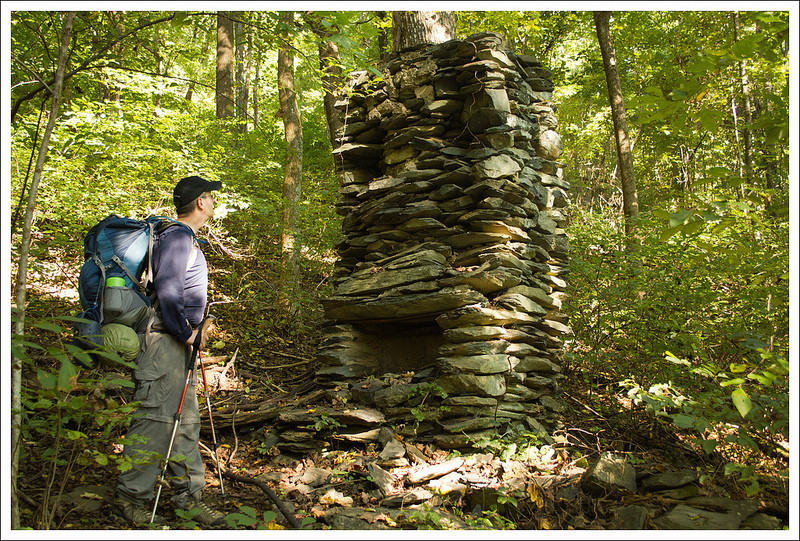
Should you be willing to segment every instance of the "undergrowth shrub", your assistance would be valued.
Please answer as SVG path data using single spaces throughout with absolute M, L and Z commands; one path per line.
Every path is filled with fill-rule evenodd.
M 637 227 L 642 241 L 636 250 L 627 250 L 617 218 L 609 213 L 577 212 L 570 227 L 572 251 L 568 309 L 575 337 L 568 345 L 566 359 L 567 368 L 585 376 L 589 384 L 600 380 L 608 384 L 606 391 L 619 392 L 663 421 L 692 432 L 699 450 L 722 453 L 729 459 L 728 472 L 738 472 L 752 494 L 759 486 L 752 467 L 762 451 L 782 453 L 788 430 L 788 225 L 745 202 L 716 201 L 693 210 L 663 211 L 642 215 Z

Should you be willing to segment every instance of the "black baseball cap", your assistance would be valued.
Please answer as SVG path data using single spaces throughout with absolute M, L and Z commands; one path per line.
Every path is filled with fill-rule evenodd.
M 179 209 L 193 201 L 204 193 L 221 189 L 222 185 L 221 181 L 209 181 L 198 176 L 189 176 L 180 180 L 175 187 L 173 193 L 173 201 L 176 208 Z

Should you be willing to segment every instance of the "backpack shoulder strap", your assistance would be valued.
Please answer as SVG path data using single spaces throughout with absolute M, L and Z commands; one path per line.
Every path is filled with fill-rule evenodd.
M 153 251 L 156 236 L 161 234 L 172 226 L 180 226 L 186 229 L 192 237 L 194 247 L 196 248 L 199 242 L 194 232 L 190 227 L 176 219 L 164 216 L 155 216 L 146 219 L 149 226 L 148 249 L 148 267 L 147 274 L 143 280 L 141 286 L 146 289 L 152 281 L 153 273 L 152 261 Z M 194 249 L 187 265 L 187 270 L 196 259 L 196 251 Z

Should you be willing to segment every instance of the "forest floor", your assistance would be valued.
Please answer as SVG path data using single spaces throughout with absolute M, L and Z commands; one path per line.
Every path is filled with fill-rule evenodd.
M 211 435 L 205 422 L 202 435 L 208 501 L 231 518 L 222 529 L 288 529 L 292 526 L 258 482 L 265 484 L 308 529 L 438 529 L 609 530 L 624 527 L 619 510 L 636 505 L 646 510 L 641 529 L 658 529 L 655 519 L 680 502 L 674 496 L 644 492 L 599 496 L 586 493 L 580 482 L 587 464 L 610 452 L 634 465 L 638 479 L 652 473 L 689 470 L 701 472 L 694 495 L 756 501 L 758 510 L 774 519 L 771 524 L 782 529 L 789 525 L 789 486 L 777 472 L 788 470 L 788 458 L 764 456 L 757 468 L 761 489 L 756 495 L 746 496 L 747 483 L 725 472 L 725 460 L 718 454 L 699 454 L 689 438 L 624 401 L 614 380 L 566 372 L 562 390 L 564 399 L 563 426 L 557 431 L 561 441 L 547 457 L 536 453 L 524 460 L 501 459 L 504 448 L 482 449 L 452 454 L 428 444 L 416 446 L 420 458 L 399 469 L 385 468 L 395 477 L 390 492 L 403 492 L 411 474 L 460 456 L 469 481 L 466 489 L 422 496 L 412 502 L 394 499 L 381 489 L 369 464 L 375 464 L 381 449 L 377 445 L 339 442 L 331 447 L 302 455 L 283 454 L 264 442 L 269 425 L 221 426 L 216 430 L 219 457 L 226 470 L 257 481 L 256 485 L 224 478 L 224 497 L 213 458 Z M 294 320 L 271 318 L 271 311 L 261 306 L 232 302 L 212 307 L 220 322 L 210 341 L 210 355 L 225 360 L 234 360 L 236 384 L 224 391 L 220 385 L 211 395 L 212 411 L 241 402 L 275 401 L 313 379 L 317 333 Z M 110 513 L 116 473 L 113 460 L 103 467 L 95 461 L 73 461 L 82 445 L 64 445 L 60 463 L 52 459 L 53 442 L 42 429 L 26 441 L 19 476 L 21 518 L 25 528 L 72 530 L 113 530 L 133 527 Z M 32 296 L 28 317 L 68 314 L 76 299 L 55 299 L 45 294 Z M 159 508 L 170 529 L 197 529 L 190 517 L 178 515 L 169 507 L 170 488 L 164 490 Z M 43 356 L 35 360 L 38 367 L 58 370 L 56 360 Z M 108 391 L 108 397 L 120 403 L 130 398 L 127 391 Z M 121 452 L 118 444 L 109 443 L 104 451 L 110 455 Z M 100 366 L 88 377 L 108 376 Z M 26 383 L 36 387 L 34 374 L 28 373 Z M 205 399 L 198 394 L 202 410 Z
M 477 486 L 492 490 L 496 507 L 475 508 L 476 494 L 485 499 L 486 490 L 475 490 L 475 477 L 470 490 L 416 500 L 412 505 L 382 506 L 384 498 L 366 465 L 377 460 L 381 448 L 374 445 L 344 444 L 304 455 L 283 454 L 264 446 L 265 426 L 223 427 L 217 429 L 218 454 L 227 471 L 265 483 L 308 529 L 489 529 L 608 530 L 620 528 L 619 508 L 638 505 L 650 510 L 643 528 L 655 529 L 653 518 L 667 511 L 677 501 L 658 494 L 634 494 L 601 498 L 586 493 L 580 487 L 581 462 L 579 455 L 589 462 L 610 451 L 634 464 L 638 478 L 647 473 L 693 470 L 704 472 L 698 495 L 757 500 L 760 511 L 776 517 L 784 527 L 788 525 L 788 486 L 775 475 L 761 475 L 762 491 L 750 499 L 745 495 L 746 485 L 725 472 L 722 457 L 698 454 L 679 434 L 628 410 L 577 377 L 567 377 L 563 390 L 571 406 L 564 413 L 562 434 L 567 442 L 551 458 L 533 457 L 526 461 L 498 460 L 501 450 L 456 453 L 474 466 L 471 473 L 480 475 Z M 45 508 L 52 513 L 51 529 L 111 530 L 132 528 L 109 512 L 115 474 L 112 466 L 75 466 L 69 478 L 57 478 L 41 467 L 51 443 L 42 439 L 30 445 L 28 459 L 23 461 L 20 474 L 24 525 L 39 529 Z M 212 439 L 206 424 L 202 436 L 208 500 L 225 514 L 238 513 L 237 529 L 292 528 L 262 487 L 224 477 L 224 497 L 211 451 Z M 301 363 L 279 377 L 265 365 L 262 371 L 253 366 L 244 372 L 272 374 L 260 380 L 247 377 L 246 390 L 216 391 L 212 396 L 212 411 L 235 400 L 269 400 L 294 387 L 298 376 L 305 377 L 306 363 Z M 168 520 L 170 529 L 197 529 L 191 517 L 179 516 L 169 507 L 170 488 L 165 488 L 158 511 Z M 297 347 L 278 337 L 261 346 L 297 358 L 312 358 L 311 347 Z M 403 474 L 449 460 L 448 452 L 428 446 L 418 446 L 429 463 L 415 463 L 405 468 Z M 559 487 L 539 483 L 532 491 L 530 480 L 561 479 Z M 789 467 L 776 459 L 766 470 L 778 471 Z M 514 503 L 498 501 L 497 495 L 512 494 Z M 521 467 L 522 484 L 508 473 Z M 239 358 L 254 358 L 239 347 Z M 111 445 L 106 452 L 119 453 L 119 447 Z M 314 483 L 313 478 L 322 475 L 323 482 Z

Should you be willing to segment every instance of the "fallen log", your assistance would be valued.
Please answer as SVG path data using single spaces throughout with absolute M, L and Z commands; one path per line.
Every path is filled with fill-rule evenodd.
M 233 405 L 213 413 L 215 428 L 232 428 L 234 421 L 237 428 L 249 425 L 265 423 L 276 419 L 283 410 L 299 407 L 319 399 L 324 395 L 324 390 L 313 391 L 297 397 L 297 393 L 314 386 L 305 385 L 293 391 L 279 397 L 275 397 L 259 402 L 250 402 L 246 404 Z M 207 410 L 200 410 L 201 419 L 207 420 L 208 416 Z M 201 430 L 206 430 L 205 422 Z
M 301 525 L 285 503 L 279 499 L 275 493 L 264 482 L 244 476 L 225 471 L 223 475 L 235 481 L 254 485 L 258 487 L 267 494 L 267 495 L 278 508 L 288 521 L 293 528 L 300 529 Z

